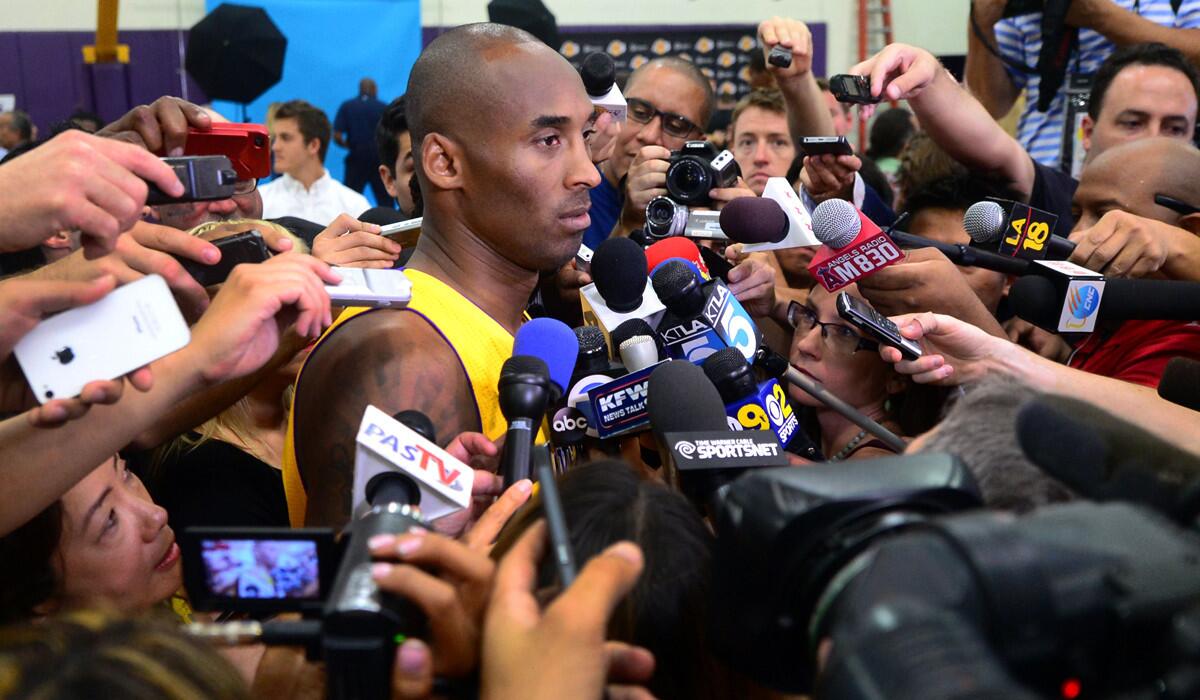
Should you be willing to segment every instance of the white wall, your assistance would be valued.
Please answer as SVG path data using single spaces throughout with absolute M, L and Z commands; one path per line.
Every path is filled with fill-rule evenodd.
M 750 23 L 774 15 L 789 15 L 805 21 L 828 23 L 828 65 L 831 71 L 841 71 L 857 61 L 856 0 L 809 0 L 786 2 L 778 0 L 545 0 L 560 25 L 596 25 L 731 24 Z M 922 46 L 938 54 L 962 54 L 966 51 L 967 0 L 893 0 L 893 27 L 896 40 Z M 95 30 L 96 0 L 0 0 L 0 31 L 47 30 Z M 120 0 L 119 26 L 123 29 L 155 29 L 189 27 L 203 16 L 205 0 Z M 447 26 L 486 20 L 486 0 L 421 0 L 424 26 Z

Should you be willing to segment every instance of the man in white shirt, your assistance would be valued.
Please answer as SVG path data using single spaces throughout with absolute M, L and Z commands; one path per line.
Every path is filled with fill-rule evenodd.
M 356 218 L 370 206 L 365 197 L 333 179 L 323 165 L 331 135 L 331 124 L 323 111 L 303 100 L 293 100 L 278 106 L 272 125 L 272 148 L 275 172 L 281 177 L 260 187 L 263 204 L 263 217 L 268 219 L 286 216 L 297 217 L 325 226 L 343 212 Z

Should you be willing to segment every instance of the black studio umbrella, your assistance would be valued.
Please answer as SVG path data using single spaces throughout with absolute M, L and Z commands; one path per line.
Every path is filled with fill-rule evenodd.
M 489 21 L 519 28 L 527 31 L 557 51 L 561 43 L 555 17 L 541 0 L 492 0 L 487 6 Z
M 226 3 L 222 3 L 193 27 L 190 31 L 185 61 L 186 70 L 211 99 L 226 100 L 244 104 L 251 102 L 281 79 L 287 40 L 263 8 Z

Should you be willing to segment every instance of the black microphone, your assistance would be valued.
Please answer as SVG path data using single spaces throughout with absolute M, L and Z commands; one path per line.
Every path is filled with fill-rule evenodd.
M 1084 280 L 1063 290 L 1047 277 L 1031 275 L 1018 279 L 1010 290 L 1009 299 L 1015 313 L 1021 318 L 1053 332 L 1058 331 L 1063 318 L 1082 325 L 1087 321 L 1089 330 L 1094 323 L 1109 320 L 1169 320 L 1192 321 L 1200 319 L 1200 282 L 1164 280 L 1126 279 L 1121 278 Z
M 1022 407 L 1017 418 L 1017 438 L 1027 457 L 1046 472 L 1086 498 L 1103 501 L 1131 501 L 1146 504 L 1190 527 L 1200 513 L 1200 458 L 1118 418 L 1093 404 L 1059 396 L 1045 396 Z
M 651 427 L 660 446 L 666 452 L 664 462 L 669 468 L 668 476 L 701 512 L 711 506 L 725 487 L 749 467 L 786 466 L 787 459 L 775 435 L 770 430 L 733 432 L 729 430 L 724 404 L 719 393 L 700 368 L 688 362 L 670 361 L 658 366 L 651 375 L 648 393 L 648 406 Z
M 627 103 L 616 83 L 616 67 L 612 58 L 606 52 L 593 52 L 584 57 L 580 65 L 580 74 L 589 98 L 595 106 L 611 113 L 618 122 L 624 122 L 627 115 Z
M 730 240 L 744 244 L 771 243 L 781 242 L 788 235 L 790 224 L 787 214 L 777 202 L 769 198 L 747 196 L 733 199 L 720 212 L 720 226 Z
M 594 282 L 580 289 L 584 324 L 599 327 L 607 339 L 613 330 L 623 322 L 633 318 L 647 319 L 649 323 L 656 325 L 664 309 L 648 283 L 647 257 L 641 246 L 627 238 L 616 237 L 607 239 L 597 247 L 592 260 L 590 273 Z M 615 353 L 617 346 L 609 338 L 609 346 Z
M 502 413 L 509 424 L 500 464 L 505 488 L 522 479 L 531 478 L 531 450 L 536 433 L 549 405 L 552 393 L 549 371 L 545 362 L 537 357 L 518 355 L 509 358 L 502 366 L 499 384 L 499 403 Z
M 1157 390 L 1160 397 L 1179 405 L 1195 411 L 1200 411 L 1200 363 L 1195 360 L 1183 357 L 1175 357 L 1169 361 L 1160 382 Z

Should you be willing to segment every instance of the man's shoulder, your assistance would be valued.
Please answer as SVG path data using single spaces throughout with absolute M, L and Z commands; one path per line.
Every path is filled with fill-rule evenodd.
M 460 365 L 453 359 L 454 351 L 430 321 L 420 314 L 406 309 L 380 309 L 358 313 L 325 336 L 312 353 L 309 362 L 330 367 L 343 366 L 348 363 L 365 368 L 379 369 L 383 367 L 403 365 L 449 378 Z

